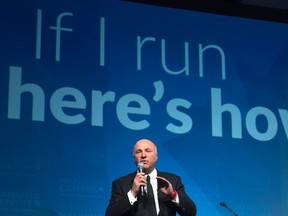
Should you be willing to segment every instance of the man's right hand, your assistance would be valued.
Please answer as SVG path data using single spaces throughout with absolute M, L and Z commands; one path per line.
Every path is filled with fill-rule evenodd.
M 140 186 L 145 186 L 146 184 L 146 182 L 145 173 L 137 173 L 134 179 L 133 184 L 131 189 L 131 193 L 132 193 L 134 197 L 137 197 L 137 193 L 138 194 L 140 190 Z

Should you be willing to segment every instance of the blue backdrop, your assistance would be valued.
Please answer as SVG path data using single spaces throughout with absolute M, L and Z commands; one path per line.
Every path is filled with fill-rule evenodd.
M 64 216 L 103 216 L 110 197 L 111 182 L 118 177 L 135 170 L 132 157 L 132 147 L 139 138 L 150 138 L 157 144 L 159 153 L 158 170 L 172 172 L 181 176 L 187 192 L 197 205 L 199 215 L 231 215 L 219 203 L 224 202 L 240 215 L 281 216 L 287 215 L 288 145 L 288 62 L 288 24 L 216 15 L 190 11 L 165 8 L 113 0 L 59 1 L 54 0 L 22 1 L 7 0 L 0 3 L 0 128 L 0 215 L 7 216 L 55 215 Z

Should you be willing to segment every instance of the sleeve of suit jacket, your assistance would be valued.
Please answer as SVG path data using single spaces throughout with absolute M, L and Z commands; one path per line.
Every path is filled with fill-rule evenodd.
M 133 209 L 133 207 L 130 203 L 127 194 L 130 190 L 132 186 L 132 182 L 134 178 L 135 174 L 134 172 L 134 174 L 130 174 L 126 176 L 113 181 L 112 186 L 112 191 L 110 201 L 105 214 L 107 216 L 114 216 L 127 215 L 127 213 Z
M 195 216 L 197 211 L 195 203 L 192 201 L 186 193 L 185 190 L 184 185 L 183 185 L 180 177 L 173 174 L 163 172 L 159 172 L 158 175 L 163 177 L 170 181 L 170 182 L 175 190 L 178 192 L 179 200 L 179 204 L 175 203 L 170 200 L 170 198 L 164 196 L 164 197 L 163 201 L 167 203 L 167 205 L 174 205 L 178 214 L 181 216 Z

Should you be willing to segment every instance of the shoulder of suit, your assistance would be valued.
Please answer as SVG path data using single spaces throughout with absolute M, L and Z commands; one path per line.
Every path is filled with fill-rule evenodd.
M 181 178 L 179 176 L 172 173 L 167 172 L 157 171 L 157 175 L 165 178 Z
M 136 172 L 132 172 L 134 173 L 130 173 L 126 175 L 120 177 L 114 180 L 113 182 L 120 182 L 130 180 L 130 179 L 134 179 L 134 178 L 136 174 Z

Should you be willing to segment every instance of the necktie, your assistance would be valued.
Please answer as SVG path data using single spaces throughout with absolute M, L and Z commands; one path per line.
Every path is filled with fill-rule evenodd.
M 155 203 L 154 196 L 154 195 L 151 183 L 150 182 L 150 176 L 148 175 L 146 179 L 147 181 L 147 196 L 148 206 L 155 216 L 156 214 L 157 216 Z

